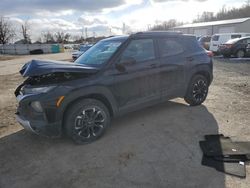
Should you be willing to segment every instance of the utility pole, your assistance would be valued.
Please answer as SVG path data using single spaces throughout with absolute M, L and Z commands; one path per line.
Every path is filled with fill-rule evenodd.
M 86 26 L 85 31 L 85 37 L 87 41 L 88 35 L 88 28 Z
M 122 34 L 125 34 L 126 30 L 126 26 L 124 22 L 123 25 L 122 30 Z

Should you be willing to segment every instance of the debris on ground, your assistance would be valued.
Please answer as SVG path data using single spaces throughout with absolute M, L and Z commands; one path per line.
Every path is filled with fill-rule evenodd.
M 202 165 L 215 168 L 218 171 L 224 172 L 224 173 L 244 178 L 246 177 L 246 171 L 245 162 L 250 161 L 250 142 L 233 142 L 229 137 L 225 137 L 225 136 L 221 134 L 219 135 L 205 135 L 205 141 L 201 141 L 199 142 L 202 152 L 203 152 Z

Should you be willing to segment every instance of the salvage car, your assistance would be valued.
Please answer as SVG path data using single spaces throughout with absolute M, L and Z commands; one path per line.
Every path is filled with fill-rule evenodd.
M 224 44 L 219 47 L 219 53 L 223 55 L 225 58 L 233 56 L 238 58 L 242 58 L 246 56 L 249 56 L 247 49 L 248 44 L 250 44 L 250 37 L 242 37 L 244 38 L 232 39 L 230 40 Z
M 23 127 L 35 133 L 53 137 L 56 136 L 61 136 L 64 132 L 77 143 L 89 143 L 94 141 L 101 137 L 110 124 L 111 118 L 172 99 L 178 97 L 183 97 L 187 103 L 193 106 L 199 105 L 203 103 L 207 96 L 210 83 L 211 84 L 213 77 L 212 71 L 213 67 L 211 55 L 204 50 L 198 43 L 194 36 L 173 32 L 141 32 L 127 36 L 120 36 L 108 38 L 100 41 L 81 56 L 73 63 L 39 60 L 33 60 L 24 65 L 20 72 L 27 79 L 16 89 L 15 94 L 19 103 L 16 114 L 17 120 Z

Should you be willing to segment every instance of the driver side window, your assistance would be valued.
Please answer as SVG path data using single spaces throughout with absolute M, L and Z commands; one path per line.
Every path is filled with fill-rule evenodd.
M 141 62 L 149 60 L 155 59 L 154 44 L 152 39 L 140 39 L 136 40 L 132 40 L 122 54 L 120 62 L 123 62 L 124 60 L 131 59 L 135 60 L 137 62 Z

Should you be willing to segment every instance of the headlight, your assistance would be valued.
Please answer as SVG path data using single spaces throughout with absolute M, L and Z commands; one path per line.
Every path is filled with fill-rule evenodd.
M 30 88 L 24 87 L 23 89 L 24 93 L 23 93 L 24 95 L 31 94 L 35 94 L 46 93 L 55 88 L 57 86 L 48 86 L 46 87 L 38 87 Z

